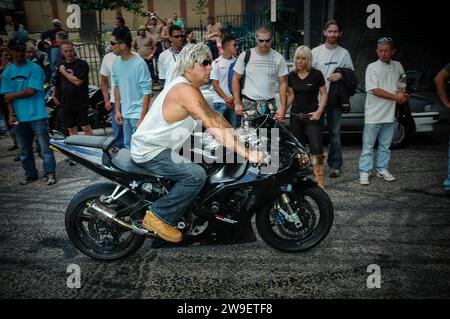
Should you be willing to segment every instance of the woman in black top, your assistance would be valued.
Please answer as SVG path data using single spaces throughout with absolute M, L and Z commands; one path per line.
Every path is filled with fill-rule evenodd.
M 295 51 L 294 58 L 294 70 L 288 76 L 288 105 L 292 105 L 291 109 L 290 124 L 291 131 L 302 144 L 307 144 L 309 139 L 309 146 L 312 157 L 313 171 L 319 186 L 324 187 L 323 177 L 325 168 L 324 164 L 325 160 L 325 156 L 323 152 L 322 135 L 320 121 L 322 115 L 327 101 L 327 92 L 324 78 L 321 72 L 312 68 L 312 56 L 310 48 L 306 46 L 301 46 Z M 320 99 L 318 104 L 318 96 L 320 92 Z

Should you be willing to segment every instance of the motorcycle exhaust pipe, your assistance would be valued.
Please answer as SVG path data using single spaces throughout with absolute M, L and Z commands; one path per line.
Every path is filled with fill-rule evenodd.
M 110 225 L 114 224 L 138 234 L 139 235 L 143 235 L 149 237 L 154 237 L 157 235 L 152 232 L 142 228 L 135 226 L 120 219 L 116 217 L 117 213 L 116 211 L 112 209 L 107 207 L 100 202 L 100 200 L 95 200 L 88 205 L 87 211 L 102 221 Z

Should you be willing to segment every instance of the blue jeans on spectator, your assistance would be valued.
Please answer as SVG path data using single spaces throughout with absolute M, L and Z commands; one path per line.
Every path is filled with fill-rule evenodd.
M 146 163 L 136 164 L 156 174 L 164 176 L 167 180 L 174 181 L 175 184 L 167 195 L 163 196 L 152 204 L 151 209 L 154 215 L 164 222 L 175 227 L 186 212 L 202 188 L 206 180 L 206 172 L 200 165 L 193 163 L 169 149 L 165 149 L 155 157 Z
M 131 147 L 131 138 L 132 134 L 136 131 L 138 119 L 128 118 L 123 118 L 123 139 L 124 147 L 128 149 L 132 148 Z
M 35 136 L 37 141 L 40 145 L 41 155 L 43 159 L 43 167 L 44 173 L 55 173 L 56 165 L 55 159 L 53 151 L 49 149 L 49 139 L 47 117 L 39 120 L 24 122 L 19 122 L 15 129 L 15 133 L 18 146 L 20 150 L 20 158 L 22 166 L 25 171 L 25 177 L 38 177 L 38 172 L 36 168 L 33 152 L 33 141 Z
M 444 182 L 443 184 L 444 188 L 446 191 L 450 191 L 450 137 L 449 135 L 448 156 L 448 174 L 447 178 Z
M 359 169 L 360 173 L 368 173 L 370 174 L 373 168 L 374 150 L 374 145 L 378 137 L 378 154 L 376 171 L 379 172 L 385 169 L 388 170 L 390 157 L 390 150 L 389 148 L 391 144 L 395 129 L 395 123 L 381 123 L 379 124 L 365 124 L 364 127 L 362 151 L 359 160 Z
M 340 170 L 343 164 L 343 160 L 341 144 L 341 125 L 342 111 L 335 107 L 326 107 L 326 116 L 329 133 L 329 142 L 330 142 L 327 162 L 331 170 L 332 169 Z
M 224 116 L 225 119 L 230 123 L 233 128 L 237 128 L 238 126 L 237 116 L 234 110 L 229 108 L 226 103 L 214 102 L 213 105 L 214 109 L 219 113 Z
M 121 149 L 124 148 L 124 140 L 123 129 L 123 125 L 119 125 L 115 120 L 115 103 L 111 103 L 112 108 L 111 111 L 111 122 L 114 135 L 115 143 L 114 141 L 115 146 Z

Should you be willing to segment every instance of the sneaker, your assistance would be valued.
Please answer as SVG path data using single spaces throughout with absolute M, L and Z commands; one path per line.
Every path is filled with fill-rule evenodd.
M 153 231 L 160 237 L 165 240 L 170 242 L 177 243 L 182 240 L 182 233 L 175 227 L 170 225 L 163 222 L 159 219 L 149 210 L 146 214 L 143 221 L 142 225 L 145 229 Z
M 337 169 L 332 169 L 330 174 L 329 177 L 334 178 L 336 178 L 340 176 L 341 174 L 341 170 Z
M 360 173 L 360 184 L 365 186 L 370 184 L 369 179 L 369 173 Z
M 47 185 L 51 185 L 56 184 L 57 180 L 56 179 L 55 173 L 47 173 L 45 174 Z
M 384 170 L 377 172 L 376 176 L 384 179 L 385 180 L 390 182 L 395 181 L 395 177 L 387 170 L 384 169 Z
M 39 179 L 38 178 L 37 176 L 33 177 L 25 177 L 25 179 L 21 181 L 20 180 L 20 185 L 26 185 L 31 183 Z

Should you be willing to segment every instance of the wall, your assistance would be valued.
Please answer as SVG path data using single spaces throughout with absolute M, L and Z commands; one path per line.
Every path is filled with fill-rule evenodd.
M 33 32 L 41 32 L 51 28 L 51 21 L 54 17 L 52 13 L 52 9 L 51 0 L 23 0 L 29 30 Z M 177 12 L 179 17 L 182 17 L 181 11 L 181 1 L 186 2 L 186 17 L 184 17 L 187 21 L 187 26 L 196 26 L 200 25 L 200 17 L 195 14 L 192 9 L 197 0 L 154 0 L 152 1 L 144 1 L 144 11 L 148 11 L 148 5 L 151 4 L 154 10 L 159 17 L 163 18 L 167 17 L 172 19 L 173 12 Z M 216 0 L 211 2 L 215 10 L 215 14 L 225 14 L 225 9 L 228 14 L 242 14 L 243 9 L 242 0 Z M 127 25 L 136 30 L 140 25 L 146 23 L 146 17 L 134 14 L 125 10 L 121 10 L 122 14 L 125 20 Z M 65 24 L 68 14 L 65 12 L 68 4 L 61 0 L 53 0 L 57 7 L 58 18 Z M 113 26 L 115 22 L 116 11 L 102 11 L 102 22 L 107 25 Z M 208 9 L 206 9 L 206 13 L 203 17 L 203 24 L 206 25 L 206 18 L 208 14 Z

